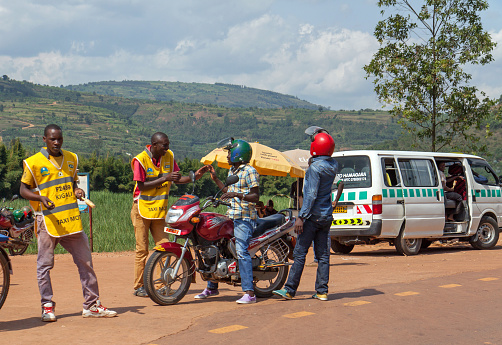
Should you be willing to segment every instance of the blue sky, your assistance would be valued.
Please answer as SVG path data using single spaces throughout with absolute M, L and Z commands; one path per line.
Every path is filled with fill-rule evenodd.
M 0 0 L 0 73 L 15 79 L 56 86 L 108 80 L 156 80 L 211 83 L 218 82 L 238 84 L 290 94 L 311 102 L 337 109 L 379 108 L 371 81 L 366 79 L 362 67 L 369 62 L 378 45 L 372 34 L 375 25 L 382 18 L 376 0 L 339 1 L 335 0 L 169 0 Z M 502 71 L 502 5 L 494 0 L 489 0 L 490 9 L 482 14 L 484 27 L 499 45 L 493 53 L 495 61 L 487 66 L 468 67 L 473 76 L 472 83 L 492 97 L 499 97 L 502 93 L 500 78 Z

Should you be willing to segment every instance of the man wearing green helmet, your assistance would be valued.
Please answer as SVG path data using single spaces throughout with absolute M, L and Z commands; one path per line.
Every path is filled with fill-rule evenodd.
M 256 226 L 256 221 L 257 217 L 255 205 L 259 200 L 259 175 L 255 168 L 248 164 L 251 159 L 252 153 L 252 149 L 248 142 L 242 140 L 230 138 L 220 142 L 219 146 L 228 151 L 227 161 L 231 166 L 228 175 L 236 175 L 240 178 L 238 182 L 225 188 L 224 183 L 220 181 L 216 175 L 214 168 L 210 164 L 208 169 L 211 174 L 211 178 L 224 193 L 221 197 L 222 200 L 228 199 L 231 205 L 226 214 L 234 221 L 234 234 L 236 241 L 236 245 L 242 289 L 245 293 L 243 297 L 235 302 L 241 304 L 256 303 L 256 297 L 254 293 L 252 265 L 251 257 L 247 249 L 254 230 Z M 202 293 L 195 296 L 196 299 L 202 299 L 219 294 L 218 289 L 218 284 L 209 280 L 207 287 Z

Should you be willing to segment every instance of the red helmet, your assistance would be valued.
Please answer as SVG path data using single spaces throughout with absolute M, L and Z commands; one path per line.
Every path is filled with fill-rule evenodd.
M 311 156 L 330 156 L 333 154 L 335 147 L 335 143 L 333 138 L 328 133 L 324 132 L 319 133 L 315 134 L 310 147 L 310 152 Z

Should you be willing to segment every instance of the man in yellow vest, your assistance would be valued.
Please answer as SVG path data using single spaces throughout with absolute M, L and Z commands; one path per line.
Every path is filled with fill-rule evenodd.
M 134 273 L 134 295 L 141 297 L 147 297 L 143 282 L 143 274 L 148 255 L 149 239 L 149 230 L 156 244 L 162 243 L 166 238 L 164 231 L 165 219 L 168 208 L 168 199 L 171 183 L 182 184 L 190 182 L 190 177 L 181 175 L 172 152 L 169 148 L 170 143 L 167 135 L 159 131 L 151 136 L 151 145 L 147 145 L 144 151 L 133 158 L 131 165 L 133 172 L 133 179 L 136 183 L 133 195 L 133 204 L 131 212 L 131 219 L 135 230 L 136 250 Z M 199 179 L 208 168 L 206 166 L 199 169 L 195 174 L 195 178 Z
M 93 268 L 92 257 L 87 237 L 82 226 L 77 200 L 84 197 L 84 191 L 76 186 L 77 176 L 78 158 L 76 154 L 62 149 L 63 137 L 61 128 L 54 124 L 45 127 L 43 139 L 46 145 L 40 152 L 24 160 L 24 169 L 21 184 L 20 193 L 23 198 L 28 199 L 36 214 L 37 238 L 38 244 L 37 275 L 42 307 L 42 321 L 56 321 L 55 310 L 55 303 L 52 299 L 53 295 L 50 272 L 54 265 L 54 249 L 58 243 L 71 254 L 79 272 L 84 297 L 83 310 L 82 314 L 84 318 L 91 317 L 115 317 L 117 313 L 104 307 L 100 301 L 97 278 Z

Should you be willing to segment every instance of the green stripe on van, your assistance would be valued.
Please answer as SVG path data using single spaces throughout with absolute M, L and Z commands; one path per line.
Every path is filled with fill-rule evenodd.
M 483 188 L 481 191 L 481 197 L 486 197 L 486 192 Z
M 366 200 L 368 197 L 367 191 L 363 191 L 359 192 L 359 200 Z
M 400 189 L 398 189 L 397 192 L 397 197 L 403 197 L 403 191 Z
M 420 189 L 416 189 L 415 192 L 416 190 L 416 196 L 419 197 L 420 197 Z
M 387 189 L 383 189 L 382 192 L 382 196 L 385 198 L 389 197 L 388 196 Z
M 406 189 L 403 190 L 404 197 L 408 197 L 408 190 Z
M 354 201 L 356 198 L 356 193 L 354 192 L 349 192 L 348 195 L 347 201 Z
M 389 197 L 394 198 L 395 196 L 395 191 L 394 189 L 390 189 L 389 192 Z
M 410 197 L 415 197 L 415 191 L 412 189 L 409 190 Z

